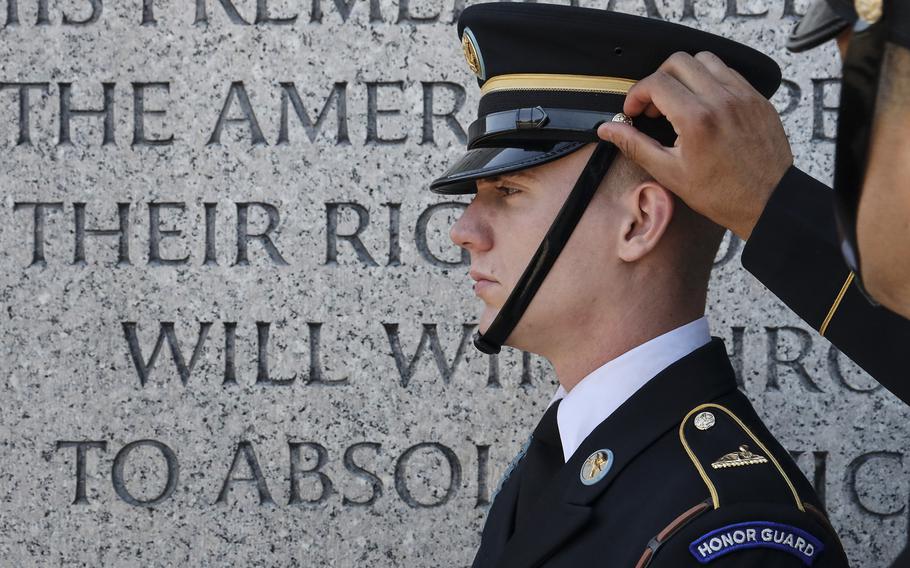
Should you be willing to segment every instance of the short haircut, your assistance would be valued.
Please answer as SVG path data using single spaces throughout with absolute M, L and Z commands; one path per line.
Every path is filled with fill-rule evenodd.
M 702 293 L 706 290 L 716 255 L 726 230 L 690 208 L 674 194 L 674 213 L 664 238 L 672 239 L 671 244 L 678 250 L 676 270 L 680 274 L 683 284 L 694 292 Z M 609 169 L 607 184 L 611 190 L 631 189 L 644 182 L 655 180 L 650 174 L 637 164 L 619 153 Z

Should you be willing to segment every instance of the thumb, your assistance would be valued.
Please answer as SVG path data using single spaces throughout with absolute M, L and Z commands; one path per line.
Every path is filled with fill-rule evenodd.
M 621 123 L 606 122 L 600 125 L 597 130 L 597 134 L 602 140 L 613 143 L 629 159 L 636 163 L 657 179 L 661 179 L 670 173 L 673 157 L 665 147 L 649 136 L 641 132 L 632 126 Z

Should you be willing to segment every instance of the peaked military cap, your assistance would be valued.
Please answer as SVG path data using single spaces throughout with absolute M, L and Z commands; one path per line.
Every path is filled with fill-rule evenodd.
M 560 158 L 589 142 L 597 142 L 596 127 L 607 120 L 629 120 L 621 113 L 625 96 L 634 83 L 655 71 L 672 53 L 711 51 L 746 78 L 761 93 L 770 98 L 781 82 L 780 68 L 773 60 L 753 49 L 723 37 L 665 21 L 602 10 L 559 5 L 528 3 L 488 3 L 469 6 L 461 15 L 457 27 L 468 66 L 477 77 L 481 92 L 477 119 L 469 127 L 467 153 L 429 186 L 434 192 L 450 194 L 476 192 L 475 180 L 539 165 Z M 672 145 L 676 136 L 667 120 L 642 117 L 635 117 L 635 126 L 666 145 Z

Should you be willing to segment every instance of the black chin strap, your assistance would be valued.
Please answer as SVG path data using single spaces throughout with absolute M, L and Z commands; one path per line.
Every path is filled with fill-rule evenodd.
M 606 142 L 599 142 L 575 185 L 512 292 L 485 333 L 475 333 L 474 344 L 477 349 L 486 354 L 499 353 L 502 346 L 521 318 L 561 252 L 581 218 L 616 155 L 616 146 Z

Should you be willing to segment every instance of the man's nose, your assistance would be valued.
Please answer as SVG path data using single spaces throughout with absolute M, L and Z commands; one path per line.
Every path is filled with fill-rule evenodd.
M 489 228 L 484 220 L 476 198 L 463 212 L 450 230 L 450 238 L 454 244 L 471 252 L 478 252 L 488 250 L 492 245 L 492 240 Z

